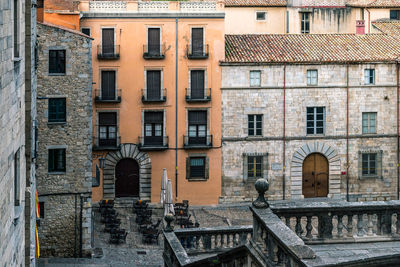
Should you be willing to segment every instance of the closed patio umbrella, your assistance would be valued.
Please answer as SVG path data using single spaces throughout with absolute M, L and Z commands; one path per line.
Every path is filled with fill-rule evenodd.
M 166 201 L 164 211 L 164 216 L 169 213 L 174 214 L 175 214 L 174 210 L 173 201 L 172 187 L 171 180 L 168 179 L 167 185 L 166 196 Z
M 164 168 L 161 180 L 161 185 L 160 202 L 163 206 L 166 201 L 166 193 L 168 177 L 167 176 L 167 172 L 166 168 Z

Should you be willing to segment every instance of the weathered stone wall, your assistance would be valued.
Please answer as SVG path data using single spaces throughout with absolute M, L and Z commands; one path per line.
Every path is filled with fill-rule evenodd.
M 24 263 L 24 250 L 25 246 L 24 235 L 25 220 L 24 216 L 25 192 L 25 182 L 26 178 L 25 169 L 25 130 L 24 126 L 25 120 L 25 105 L 24 101 L 25 93 L 25 21 L 23 9 L 25 1 L 19 1 L 18 23 L 19 29 L 18 34 L 19 58 L 14 58 L 13 53 L 14 42 L 13 37 L 13 25 L 14 21 L 13 12 L 13 1 L 9 0 L 0 1 L 0 115 L 0 226 L 0 266 L 22 266 Z M 18 149 L 20 157 L 19 174 L 20 172 L 19 195 L 20 201 L 18 205 L 14 205 L 14 179 L 15 175 L 14 166 L 14 157 Z
M 39 100 L 37 104 L 39 136 L 39 148 L 37 162 L 37 186 L 40 201 L 44 201 L 44 218 L 40 221 L 39 233 L 41 253 L 44 257 L 49 256 L 74 257 L 80 256 L 81 246 L 79 239 L 82 231 L 82 255 L 90 253 L 91 241 L 91 150 L 92 138 L 91 134 L 92 110 L 92 94 L 91 39 L 82 35 L 78 32 L 70 31 L 38 23 L 39 62 L 38 67 L 38 92 Z M 59 146 L 66 148 L 66 173 L 53 174 L 48 172 L 48 148 Z M 48 100 L 52 97 L 66 97 L 66 123 L 48 124 Z M 66 49 L 66 74 L 54 76 L 49 75 L 49 49 Z M 82 213 L 82 222 L 80 219 Z
M 329 64 L 331 65 L 287 65 L 286 70 L 286 134 L 285 163 L 283 159 L 283 84 L 284 67 L 275 65 L 265 66 L 222 66 L 222 129 L 223 143 L 222 164 L 223 176 L 222 201 L 231 201 L 250 200 L 254 195 L 251 185 L 254 181 L 244 179 L 244 153 L 268 153 L 267 166 L 267 175 L 270 183 L 269 198 L 274 199 L 282 199 L 283 189 L 283 171 L 285 171 L 285 198 L 302 198 L 301 164 L 294 164 L 296 151 L 308 150 L 319 152 L 314 146 L 332 149 L 333 162 L 329 164 L 329 197 L 346 198 L 346 175 L 342 175 L 346 170 L 346 65 Z M 384 200 L 397 198 L 396 135 L 396 68 L 394 64 L 357 64 L 349 66 L 349 190 L 350 200 Z M 382 178 L 367 178 L 359 178 L 359 152 L 365 150 L 382 151 Z M 306 135 L 306 107 L 325 106 L 325 133 L 321 135 Z M 248 114 L 263 114 L 263 137 L 247 137 L 247 118 Z M 362 134 L 362 112 L 377 112 L 377 134 Z M 261 70 L 261 87 L 253 88 L 249 86 L 249 70 Z M 307 69 L 318 69 L 318 86 L 307 86 Z M 375 85 L 364 85 L 364 72 L 366 68 L 375 68 Z

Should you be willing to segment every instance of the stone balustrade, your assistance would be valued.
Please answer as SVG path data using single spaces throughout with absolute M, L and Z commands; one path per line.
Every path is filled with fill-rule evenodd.
M 393 240 L 400 240 L 400 220 L 396 219 L 400 217 L 400 201 L 389 201 L 385 202 L 381 201 L 371 202 L 319 202 L 318 205 L 314 202 L 311 203 L 303 202 L 278 205 L 272 208 L 273 212 L 285 222 L 288 227 L 307 243 L 331 243 L 354 242 L 363 242 Z

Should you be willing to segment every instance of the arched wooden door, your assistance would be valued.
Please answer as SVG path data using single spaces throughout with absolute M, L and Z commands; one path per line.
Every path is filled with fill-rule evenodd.
M 120 160 L 117 164 L 115 168 L 115 197 L 139 197 L 139 165 L 134 159 L 126 158 Z
M 324 156 L 318 153 L 313 153 L 306 157 L 303 163 L 303 181 L 302 186 L 303 194 L 305 198 L 316 197 L 327 197 L 328 193 L 329 170 L 329 166 L 328 161 Z

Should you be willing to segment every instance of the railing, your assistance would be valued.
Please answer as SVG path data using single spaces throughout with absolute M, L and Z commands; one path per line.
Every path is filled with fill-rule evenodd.
M 193 48 L 193 44 L 191 45 L 187 45 L 186 49 L 187 53 L 187 57 L 190 59 L 205 59 L 209 57 L 209 48 L 208 44 L 204 45 L 205 46 L 201 45 L 200 47 L 196 45 L 194 50 Z
M 154 45 L 150 44 L 146 44 L 148 45 L 143 45 L 143 58 L 146 59 L 164 59 L 165 57 L 165 44 L 156 44 Z
M 95 92 L 95 102 L 102 103 L 117 103 L 121 102 L 121 89 L 119 89 L 115 90 L 114 94 L 109 94 L 107 95 L 102 92 L 102 90 L 96 89 Z
M 92 12 L 111 12 L 122 11 L 126 11 L 127 7 L 127 2 L 125 1 L 89 1 L 89 10 Z
M 159 136 L 161 137 L 153 136 L 139 136 L 139 149 L 144 150 L 163 150 L 168 149 L 168 136 Z
M 289 228 L 307 243 L 323 243 L 364 242 L 390 240 L 400 240 L 400 218 L 400 201 L 377 201 L 375 202 L 322 202 L 317 206 L 310 203 L 293 204 L 285 206 L 277 206 L 272 208 L 273 212 L 283 220 Z
M 156 93 L 152 92 L 150 95 L 148 89 L 142 89 L 142 101 L 143 103 L 160 102 L 165 102 L 166 100 L 167 89 L 165 88 L 163 89 L 159 89 L 159 94 L 157 91 Z M 153 90 L 152 88 L 151 90 Z
M 120 45 L 114 45 L 106 46 L 98 45 L 97 48 L 97 58 L 100 59 L 118 59 L 120 56 Z
M 184 142 L 184 148 L 190 149 L 193 148 L 193 149 L 200 148 L 208 148 L 212 147 L 212 140 L 213 136 L 211 135 L 207 135 L 202 137 L 200 136 L 194 136 L 196 137 L 188 136 L 183 136 Z
M 167 1 L 138 1 L 138 11 L 149 11 L 153 12 L 162 11 L 168 11 L 169 7 L 169 2 Z
M 216 1 L 186 1 L 188 2 L 183 1 L 178 3 L 180 4 L 180 10 L 183 12 L 190 12 L 197 11 L 195 12 L 208 11 L 215 11 L 216 9 Z
M 185 93 L 186 91 L 185 98 L 187 102 L 206 102 L 211 101 L 211 88 L 206 88 L 198 90 L 199 89 L 193 90 L 193 88 L 186 88 Z
M 120 140 L 121 138 L 122 137 L 118 136 L 115 138 L 104 138 L 94 137 L 93 140 L 93 150 L 117 150 L 120 144 Z

